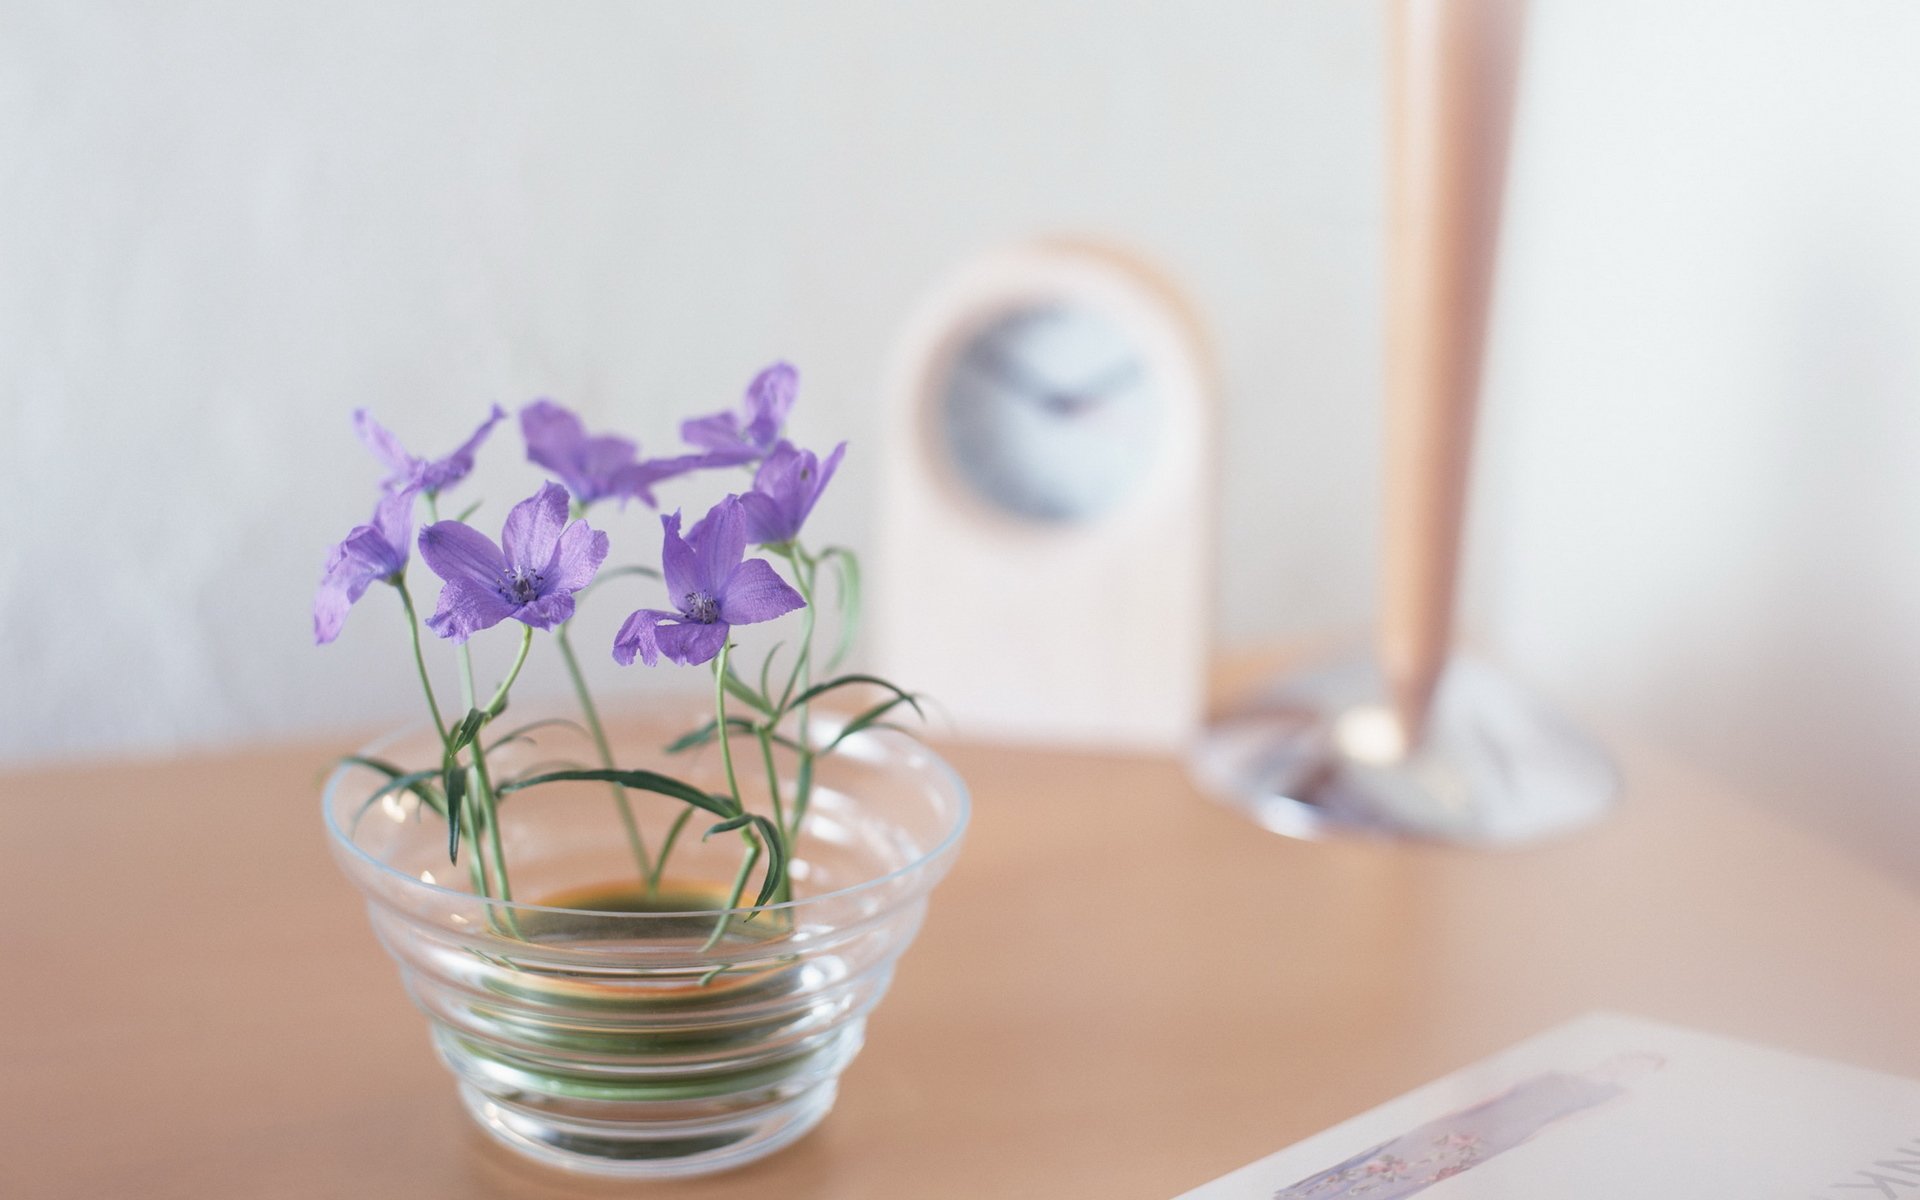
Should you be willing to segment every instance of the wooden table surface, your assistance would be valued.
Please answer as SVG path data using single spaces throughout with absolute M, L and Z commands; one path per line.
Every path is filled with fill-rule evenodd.
M 739 1172 L 681 1185 L 581 1183 L 517 1161 L 469 1128 L 417 1015 L 324 847 L 314 786 L 329 752 L 302 747 L 166 763 L 57 770 L 0 778 L 0 971 L 0 1197 L 623 1197 L 1169 1197 L 1543 1028 L 1593 1008 L 1610 1008 L 1920 1076 L 1920 897 L 1693 777 L 1631 756 L 1627 802 L 1607 824 L 1548 848 L 1494 854 L 1379 843 L 1301 844 L 1265 834 L 1197 796 L 1173 761 L 949 746 L 976 795 L 975 826 L 824 1125 L 793 1148 Z

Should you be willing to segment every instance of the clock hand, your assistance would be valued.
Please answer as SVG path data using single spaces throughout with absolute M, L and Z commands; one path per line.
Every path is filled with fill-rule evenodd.
M 1078 390 L 1081 395 L 1101 397 L 1132 384 L 1143 374 L 1143 366 L 1138 359 L 1130 359 L 1114 367 Z
M 1130 360 L 1096 378 L 1091 385 L 1071 391 L 1056 390 L 995 347 L 987 345 L 977 359 L 997 381 L 1014 392 L 1020 399 L 1053 416 L 1075 417 L 1099 407 L 1107 401 L 1107 394 L 1131 383 L 1142 372 L 1138 360 Z
M 1052 392 L 1034 401 L 1041 409 L 1051 415 L 1062 417 L 1075 417 L 1104 405 L 1108 399 L 1104 395 L 1064 392 Z
M 1041 406 L 1051 414 L 1070 417 L 1080 415 L 1102 406 L 1110 399 L 1111 394 L 1133 383 L 1142 373 L 1141 364 L 1136 360 L 1130 360 L 1106 371 L 1092 382 L 1072 392 L 1052 391 L 1040 399 Z
M 978 359 L 993 377 L 1002 384 L 1034 402 L 1044 404 L 1050 393 L 1048 386 L 1037 379 L 1021 365 L 1010 359 L 998 347 L 986 346 Z

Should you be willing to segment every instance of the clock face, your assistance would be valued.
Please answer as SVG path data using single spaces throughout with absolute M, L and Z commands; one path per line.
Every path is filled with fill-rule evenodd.
M 959 476 L 983 498 L 1013 516 L 1043 522 L 1068 523 L 1090 520 L 1115 507 L 1142 485 L 1154 464 L 1164 413 L 1159 387 L 1143 354 L 1120 326 L 1094 309 L 1068 304 L 1052 304 L 1017 309 L 993 321 L 961 348 L 953 361 L 934 426 Z

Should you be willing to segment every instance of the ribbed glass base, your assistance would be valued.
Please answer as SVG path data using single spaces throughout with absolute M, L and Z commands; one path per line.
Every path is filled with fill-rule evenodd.
M 466 1082 L 458 1089 L 464 1106 L 485 1133 L 515 1152 L 563 1170 L 623 1179 L 666 1179 L 699 1176 L 740 1167 L 778 1151 L 810 1132 L 830 1112 L 837 1095 L 837 1080 L 830 1077 L 798 1095 L 728 1116 L 635 1124 L 556 1115 L 543 1106 L 488 1094 Z

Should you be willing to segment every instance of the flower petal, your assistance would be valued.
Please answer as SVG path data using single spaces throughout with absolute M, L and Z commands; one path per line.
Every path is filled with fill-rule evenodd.
M 501 551 L 507 568 L 531 571 L 543 569 L 556 553 L 559 538 L 567 524 L 569 507 L 567 490 L 551 481 L 543 483 L 535 495 L 515 505 L 504 523 L 501 540 Z
M 391 546 L 373 525 L 356 526 L 336 549 L 337 562 L 330 560 L 328 569 L 339 577 L 357 576 L 369 581 L 394 575 L 404 568 L 407 556 L 404 549 Z M 356 589 L 352 598 L 357 599 L 360 593 Z
M 788 520 L 782 506 L 770 496 L 758 491 L 740 495 L 740 505 L 744 520 L 748 540 L 757 545 L 771 545 L 790 541 L 797 531 L 797 526 Z
M 793 406 L 797 395 L 798 372 L 790 363 L 778 362 L 761 371 L 749 385 L 746 398 L 746 408 L 749 420 L 745 432 L 746 440 L 761 451 L 772 447 Z
M 773 619 L 805 606 L 802 596 L 781 578 L 765 559 L 753 558 L 741 563 L 718 598 L 721 621 L 730 624 L 753 624 Z
M 435 613 L 424 623 L 435 633 L 456 643 L 464 642 L 474 633 L 497 624 L 515 614 L 516 607 L 491 586 L 464 578 L 449 579 L 441 591 Z M 427 556 L 424 542 L 421 555 Z
M 756 470 L 753 490 L 741 497 L 751 541 L 764 545 L 790 541 L 797 536 L 845 454 L 846 442 L 840 442 L 824 464 L 810 451 L 799 450 L 783 438 Z
M 638 445 L 629 439 L 610 435 L 589 438 L 582 445 L 578 459 L 581 480 L 587 494 L 580 497 L 583 504 L 617 494 L 617 484 L 621 471 L 633 463 L 638 453 Z
M 594 530 L 583 520 L 577 520 L 565 529 L 556 543 L 553 555 L 544 568 L 542 594 L 571 594 L 589 585 L 607 556 L 609 548 L 609 538 L 605 532 Z
M 711 623 L 685 622 L 658 625 L 654 632 L 659 652 L 672 661 L 684 665 L 697 665 L 711 660 L 725 644 L 730 631 L 727 622 L 719 621 Z
M 837 445 L 824 462 L 820 463 L 817 477 L 812 481 L 810 496 L 802 516 L 803 520 L 810 512 L 835 474 L 845 454 L 848 443 L 843 441 Z
M 683 455 L 667 458 L 645 460 L 629 464 L 621 469 L 613 480 L 612 494 L 639 499 L 650 507 L 657 507 L 651 488 L 654 484 L 683 475 L 707 465 L 707 458 L 703 455 Z
M 750 461 L 757 456 L 752 447 L 743 442 L 739 416 L 730 411 L 684 420 L 679 431 L 685 443 L 711 451 L 707 465 L 722 465 L 717 459 L 732 464 Z
M 638 445 L 627 438 L 609 435 L 590 438 L 578 416 L 549 400 L 541 399 L 521 411 L 521 424 L 530 460 L 554 473 L 583 506 L 618 493 L 618 473 L 633 462 L 638 452 Z
M 700 576 L 697 559 L 693 549 L 681 535 L 681 514 L 677 511 L 671 514 L 662 514 L 661 521 L 664 532 L 662 554 L 662 573 L 670 601 L 678 608 L 684 606 L 687 596 L 694 592 L 707 590 Z
M 655 630 L 660 620 L 674 620 L 677 614 L 654 610 L 639 610 L 630 614 L 617 633 L 613 648 L 613 658 L 622 665 L 631 665 L 637 652 L 647 666 L 658 665 L 658 647 Z
M 383 486 L 391 487 L 400 486 L 413 482 L 424 465 L 424 461 L 410 454 L 394 435 L 372 418 L 368 410 L 361 408 L 354 411 L 353 418 L 356 434 L 372 454 L 389 472 L 388 478 L 383 481 Z
M 717 503 L 689 532 L 687 540 L 694 551 L 698 589 L 718 600 L 744 555 L 746 545 L 745 522 L 737 496 L 729 495 Z
M 447 456 L 424 465 L 421 474 L 422 485 L 430 491 L 439 492 L 460 481 L 473 469 L 476 451 L 490 434 L 495 425 L 507 415 L 498 404 L 494 404 L 488 417 L 468 439 Z
M 458 521 L 441 521 L 423 528 L 417 540 L 422 558 L 435 573 L 449 583 L 463 579 L 496 590 L 503 580 L 506 565 L 498 547 L 482 533 Z
M 396 568 L 405 564 L 410 549 L 412 516 L 417 489 L 413 487 L 406 487 L 385 495 L 376 507 L 370 525 L 393 551 L 397 559 Z
M 345 539 L 330 550 L 315 599 L 313 615 L 316 644 L 327 644 L 337 638 L 349 609 L 359 599 L 374 580 L 388 576 L 398 569 L 387 567 L 392 558 L 392 550 L 371 526 L 355 527 Z
M 575 609 L 575 596 L 570 592 L 549 592 L 511 612 L 512 617 L 536 629 L 547 630 L 570 619 Z
M 341 631 L 347 614 L 356 598 L 348 594 L 348 589 L 337 585 L 330 579 L 325 579 L 317 590 L 313 608 L 313 625 L 315 645 L 324 645 L 333 642 Z
M 520 410 L 520 422 L 529 460 L 555 473 L 565 480 L 572 472 L 586 434 L 582 423 L 574 413 L 548 399 L 542 398 Z

